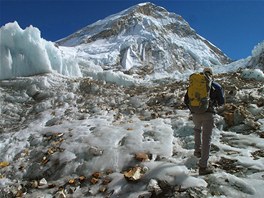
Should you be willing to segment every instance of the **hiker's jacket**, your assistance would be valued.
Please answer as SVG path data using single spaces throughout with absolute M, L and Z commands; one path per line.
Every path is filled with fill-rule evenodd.
M 210 95 L 210 102 L 208 110 L 205 112 L 210 112 L 215 113 L 215 109 L 214 107 L 220 106 L 224 104 L 225 103 L 224 92 L 220 84 L 217 83 L 213 81 L 211 86 Z M 188 91 L 187 91 L 184 98 L 184 102 L 189 109 L 189 102 Z

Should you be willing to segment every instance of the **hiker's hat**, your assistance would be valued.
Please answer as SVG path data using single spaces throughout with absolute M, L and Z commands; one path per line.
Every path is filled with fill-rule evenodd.
M 212 68 L 208 67 L 205 67 L 203 71 L 204 74 L 214 75 L 213 74 Z

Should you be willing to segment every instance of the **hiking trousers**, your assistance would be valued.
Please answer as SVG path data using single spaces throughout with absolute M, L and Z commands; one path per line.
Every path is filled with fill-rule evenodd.
M 201 157 L 199 161 L 199 166 L 202 167 L 207 167 L 207 165 L 209 157 L 211 143 L 212 129 L 213 131 L 214 121 L 213 113 L 207 112 L 204 113 L 200 114 L 193 114 L 194 131 L 194 138 L 195 142 L 194 149 L 196 153 L 201 153 Z

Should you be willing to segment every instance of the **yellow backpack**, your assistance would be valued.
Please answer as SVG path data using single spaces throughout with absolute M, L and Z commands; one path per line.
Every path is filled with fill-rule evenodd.
M 203 73 L 195 73 L 191 75 L 190 74 L 189 81 L 188 93 L 189 101 L 189 107 L 192 113 L 202 113 L 206 112 L 209 106 L 210 98 L 210 93 L 212 80 L 207 76 Z

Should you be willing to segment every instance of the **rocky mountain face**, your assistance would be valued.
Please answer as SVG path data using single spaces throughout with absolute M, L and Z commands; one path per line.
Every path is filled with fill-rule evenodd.
M 108 17 L 93 24 L 89 25 L 67 37 L 57 41 L 57 45 L 68 46 L 74 46 L 78 51 L 77 56 L 83 60 L 87 61 L 92 65 L 98 65 L 105 69 L 115 69 L 128 72 L 133 74 L 143 70 L 146 73 L 151 74 L 157 72 L 166 72 L 170 73 L 175 71 L 182 72 L 187 69 L 197 69 L 203 65 L 208 66 L 219 65 L 229 63 L 230 59 L 219 49 L 204 38 L 197 34 L 182 17 L 174 13 L 169 12 L 163 8 L 150 3 L 142 3 L 114 15 Z

